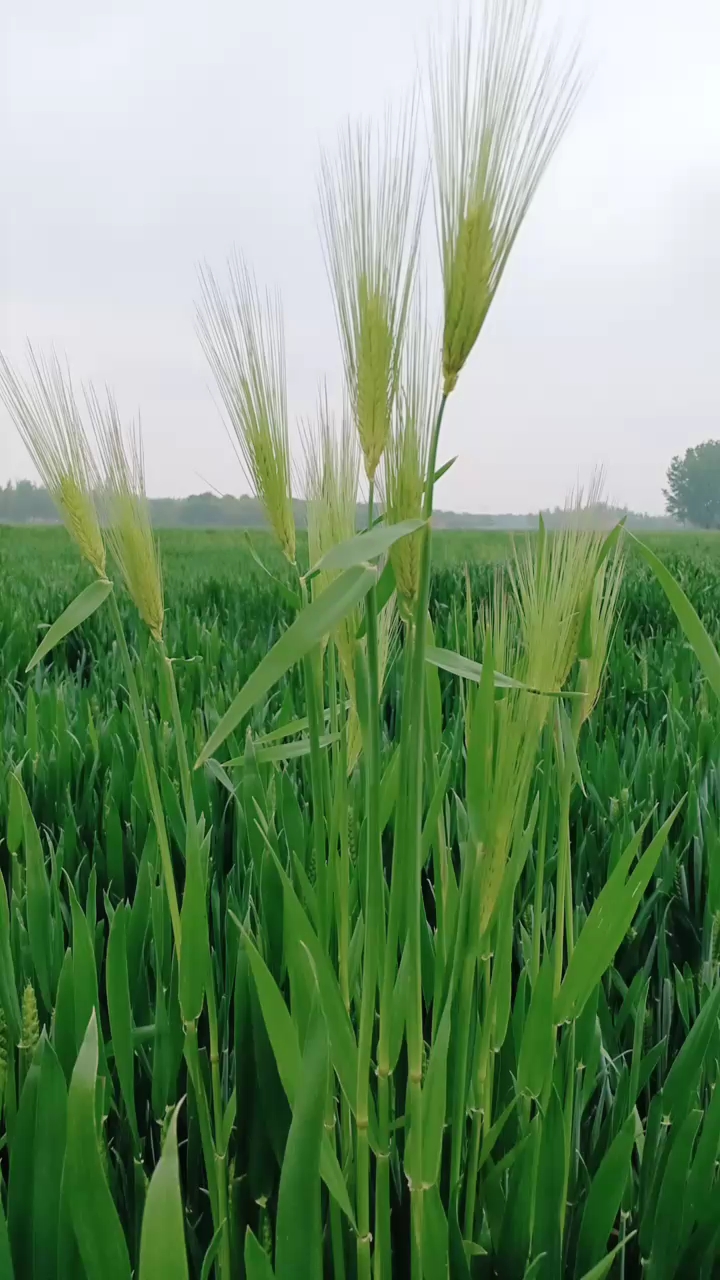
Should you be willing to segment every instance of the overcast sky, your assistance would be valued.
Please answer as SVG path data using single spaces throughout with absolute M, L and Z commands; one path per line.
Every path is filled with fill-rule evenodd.
M 234 493 L 248 491 L 223 427 L 194 329 L 198 261 L 220 268 L 234 245 L 251 261 L 260 280 L 281 288 L 285 305 L 290 420 L 312 412 L 320 376 L 338 382 L 339 354 L 317 229 L 316 175 L 319 146 L 331 144 L 347 115 L 377 115 L 411 89 L 439 16 L 451 8 L 441 0 L 263 0 L 116 0 L 2 0 L 0 19 L 0 350 L 22 360 L 25 338 L 66 353 L 75 376 L 112 384 L 126 416 L 142 411 L 149 493 L 181 495 L 211 486 Z M 705 0 L 547 0 L 572 34 L 582 31 L 583 58 L 592 75 L 577 114 L 528 216 L 490 315 L 447 412 L 439 456 L 460 455 L 439 488 L 437 505 L 472 511 L 527 511 L 561 502 L 572 484 L 603 463 L 612 498 L 636 509 L 660 512 L 665 471 L 672 455 L 720 432 L 720 2 Z M 34 475 L 29 461 L 0 407 L 0 481 Z

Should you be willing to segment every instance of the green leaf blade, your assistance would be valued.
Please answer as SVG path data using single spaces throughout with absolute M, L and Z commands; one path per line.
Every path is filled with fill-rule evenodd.
M 605 1250 L 621 1203 L 630 1169 L 630 1165 L 635 1136 L 635 1117 L 631 1114 L 613 1141 L 600 1164 L 591 1184 L 583 1213 L 578 1243 L 576 1268 L 578 1274 L 583 1274 L 603 1259 Z
M 322 1280 L 322 1251 L 320 1209 L 320 1164 L 329 1063 L 328 1041 L 323 1017 L 317 1006 L 309 1025 L 302 1065 L 302 1075 L 282 1166 L 278 1199 L 275 1266 L 277 1280 L 296 1280 L 299 1262 L 302 1258 L 303 1274 L 310 1280 Z
M 134 1074 L 134 1057 L 132 1037 L 132 1015 L 128 974 L 126 924 L 128 908 L 121 903 L 116 910 L 110 929 L 106 962 L 106 995 L 115 1062 L 122 1095 L 136 1148 L 140 1148 L 140 1138 L 137 1123 L 135 1103 Z
M 96 1017 L 93 1010 L 75 1066 L 68 1095 L 67 1147 L 65 1169 L 66 1188 L 72 1224 L 82 1262 L 89 1280 L 131 1280 L 130 1262 L 124 1233 L 106 1178 L 98 1146 L 95 1117 L 98 1062 L 98 1033 Z
M 27 674 L 62 640 L 95 612 L 104 602 L 113 589 L 113 583 L 105 579 L 97 579 L 75 597 L 71 603 L 48 629 L 42 641 L 36 650 L 26 668 Z
M 421 519 L 409 519 L 391 525 L 381 524 L 331 548 L 311 569 L 307 576 L 308 580 L 322 572 L 333 572 L 363 566 L 383 555 L 398 541 L 422 529 L 426 522 Z
M 142 1224 L 139 1280 L 188 1280 L 188 1270 L 184 1234 L 184 1220 L 179 1171 L 177 1133 L 178 1106 L 174 1111 L 169 1123 L 161 1157 L 154 1171 L 148 1188 Z
M 628 533 L 639 553 L 652 570 L 665 593 L 688 640 L 692 646 L 708 681 L 717 696 L 720 697 L 720 656 L 711 638 L 685 593 L 671 573 L 653 551 L 631 533 Z
M 330 633 L 367 593 L 377 576 L 374 569 L 358 566 L 349 569 L 337 579 L 315 600 L 304 609 L 257 666 L 211 735 L 197 760 L 195 767 L 200 767 L 209 759 L 236 728 L 247 713 L 281 678 L 287 671 L 304 657 Z

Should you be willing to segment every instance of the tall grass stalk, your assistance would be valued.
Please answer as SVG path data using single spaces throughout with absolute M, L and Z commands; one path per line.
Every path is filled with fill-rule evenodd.
M 113 554 L 140 614 L 157 643 L 170 694 L 171 712 L 187 826 L 192 840 L 197 840 L 197 827 L 191 775 L 173 667 L 163 640 L 164 611 L 159 560 L 150 525 L 145 493 L 143 460 L 139 435 L 132 436 L 127 448 L 114 400 L 109 396 L 106 411 L 91 393 L 89 403 L 105 471 L 103 490 L 108 506 L 108 536 Z M 114 592 L 111 599 L 111 611 L 128 683 L 137 731 L 141 742 L 145 773 L 155 822 L 171 916 L 177 960 L 181 959 L 182 931 L 174 873 L 161 796 L 147 724 L 147 715 L 141 700 Z M 231 1265 L 228 1215 L 227 1163 L 222 1141 L 223 1102 L 219 1068 L 219 1040 L 214 979 L 211 965 L 206 976 L 205 987 L 208 1015 L 214 1138 L 206 1131 L 206 1142 L 212 1141 L 212 1158 L 207 1165 L 208 1177 L 215 1178 L 218 1228 L 221 1232 L 219 1276 L 229 1277 Z M 196 1093 L 204 1090 L 199 1064 L 195 1020 L 185 1024 L 185 1046 L 189 1069 Z
M 228 1179 L 227 1154 L 223 1140 L 223 1094 L 220 1076 L 220 1057 L 215 980 L 211 961 L 206 977 L 205 994 L 208 1016 L 209 1050 L 213 1107 L 213 1161 L 212 1170 L 216 1177 L 218 1212 L 218 1228 L 222 1233 L 218 1254 L 220 1280 L 224 1280 L 231 1275 L 230 1233 L 228 1214 Z M 175 742 L 178 759 L 186 822 L 193 833 L 197 833 L 197 822 L 191 774 L 173 664 L 164 642 L 159 641 L 160 658 L 165 670 L 171 701 L 171 708 Z M 196 1055 L 196 1028 L 189 1029 L 186 1023 L 186 1037 L 189 1033 L 192 1056 Z M 196 1076 L 196 1084 L 201 1083 Z M 210 1166 L 207 1171 L 210 1177 Z
M 321 172 L 320 199 L 328 272 L 332 288 L 350 403 L 368 478 L 368 528 L 374 523 L 375 476 L 388 443 L 399 377 L 418 247 L 422 198 L 416 203 L 413 176 L 414 148 L 414 113 L 412 109 L 396 129 L 389 118 L 381 139 L 366 131 L 349 129 L 341 139 L 336 159 L 324 158 Z M 370 1173 L 368 1134 L 371 1057 L 378 989 L 385 964 L 385 934 L 384 879 L 379 818 L 380 784 L 380 691 L 376 586 L 371 584 L 366 603 L 367 667 L 357 666 L 357 673 L 364 681 L 364 766 L 367 834 L 363 976 L 358 1043 L 357 1109 L 358 1149 L 358 1273 L 361 1280 L 369 1280 L 371 1268 Z M 384 1166 L 379 1178 L 376 1250 L 385 1273 L 389 1273 L 389 1180 Z M 390 1140 L 387 1077 L 379 1084 L 381 1163 L 387 1166 Z
M 422 877 L 421 852 L 423 785 L 423 750 L 426 623 L 429 599 L 431 552 L 431 532 L 429 522 L 432 516 L 434 483 L 439 437 L 448 395 L 443 393 L 430 441 L 423 513 L 428 523 L 423 533 L 419 580 L 410 654 L 405 660 L 411 662 L 411 697 L 407 706 L 409 761 L 408 773 L 408 840 L 406 857 L 411 889 L 409 912 L 408 944 L 410 948 L 411 994 L 408 1012 L 408 1067 L 413 1166 L 406 1171 L 411 1191 L 413 1280 L 422 1280 L 423 1222 L 422 1121 L 423 1027 L 421 941 L 420 937 Z

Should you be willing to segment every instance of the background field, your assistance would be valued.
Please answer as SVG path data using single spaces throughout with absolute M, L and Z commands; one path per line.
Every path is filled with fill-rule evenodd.
M 590 1182 L 633 1107 L 629 1091 L 638 1088 L 637 1108 L 644 1121 L 716 978 L 720 941 L 720 749 L 715 705 L 660 587 L 630 549 L 608 672 L 597 708 L 581 734 L 578 754 L 585 789 L 575 788 L 571 810 L 573 899 L 582 922 L 631 836 L 650 814 L 649 837 L 684 796 L 688 796 L 638 915 L 599 991 L 597 1035 L 584 1071 L 567 1229 L 573 1243 Z M 22 761 L 22 779 L 38 826 L 52 851 L 53 946 L 76 946 L 67 900 L 68 885 L 85 909 L 94 942 L 98 979 L 104 984 L 104 950 L 113 913 L 124 899 L 133 904 L 131 921 L 150 909 L 146 849 L 151 822 L 120 659 L 106 611 L 101 609 L 28 677 L 24 670 L 47 621 L 56 617 L 89 578 L 63 529 L 0 528 L 1 833 L 9 832 L 7 772 Z M 290 618 L 279 587 L 255 562 L 241 533 L 164 531 L 160 536 L 166 591 L 168 652 L 174 654 L 182 717 L 193 758 L 233 696 Z M 226 920 L 247 910 L 252 861 L 263 854 L 257 831 L 257 800 L 272 811 L 284 857 L 301 851 L 311 877 L 307 761 L 234 774 L 234 787 L 211 769 L 195 774 L 196 802 L 211 824 L 211 937 L 220 988 L 231 992 L 239 941 Z M 243 1040 L 229 999 L 218 1010 L 224 1095 L 235 1081 L 240 1099 L 232 1142 L 233 1159 L 243 1175 L 233 1186 L 233 1239 L 241 1240 L 248 1223 L 259 1235 L 270 1230 L 264 1204 L 274 1205 L 289 1113 L 260 1020 L 253 1018 L 252 1044 Z M 183 1093 L 181 1028 L 155 951 L 131 923 L 129 967 L 137 1047 L 135 1075 L 136 1103 L 146 1169 L 157 1161 L 159 1128 Z M 467 563 L 475 616 L 512 544 L 508 534 L 441 532 L 437 538 L 431 605 L 437 642 L 466 651 L 464 609 Z M 694 603 L 716 643 L 720 640 L 720 536 L 691 534 L 649 537 Z M 183 848 L 183 820 L 171 779 L 176 765 L 155 651 L 127 598 L 120 595 L 125 630 L 152 708 L 153 734 L 173 843 Z M 135 1153 L 117 1090 L 105 1124 L 108 1177 L 133 1248 L 137 1245 L 144 1195 L 132 1181 Z M 655 1204 L 646 1188 L 663 1183 L 662 1137 L 651 1165 L 632 1170 L 624 1202 L 634 1236 L 626 1249 L 625 1280 L 639 1274 L 639 1258 L 653 1248 Z M 192 1112 L 183 1167 L 187 1239 L 196 1275 L 211 1237 Z M 294 670 L 226 743 L 222 760 L 243 753 L 245 732 L 273 726 L 303 712 L 302 676 Z M 9 836 L 0 842 L 0 866 L 12 894 L 12 943 L 18 989 L 36 980 L 21 908 L 23 886 Z M 48 1029 L 68 1082 L 88 1015 L 44 1006 L 38 989 L 40 1026 Z M 451 756 L 463 719 L 458 681 L 441 674 L 442 751 Z M 523 964 L 533 893 L 533 866 L 519 889 L 513 964 Z M 398 672 L 391 666 L 386 684 L 384 752 L 393 740 L 399 701 Z M 283 954 L 271 903 L 263 902 L 269 956 Z M 699 1063 L 687 1097 L 708 1098 L 713 1072 Z M 251 544 L 275 571 L 283 568 L 269 537 L 259 532 Z M 700 1275 L 682 1255 L 657 1275 Z M 448 795 L 463 796 L 463 762 L 457 752 Z M 163 892 L 152 888 L 153 932 L 162 933 Z M 77 957 L 67 950 L 60 983 L 77 981 Z M 497 1151 L 498 1168 L 515 1135 L 509 1124 Z M 448 800 L 448 830 L 455 847 L 458 817 Z M 515 1063 L 509 1058 L 502 1077 L 511 1089 Z M 546 880 L 551 885 L 556 854 L 549 848 Z M 5 1118 L 9 1135 L 15 1121 L 7 1093 Z M 109 1037 L 101 985 L 101 1027 Z M 712 1232 L 703 1256 L 713 1258 Z M 26 1159 L 41 1159 L 31 1146 Z
M 272 534 L 261 530 L 197 530 L 159 529 L 158 536 L 167 577 L 170 582 L 176 568 L 183 574 L 243 577 L 258 575 L 258 569 L 248 552 L 248 542 L 275 571 L 282 569 L 283 561 Z M 0 524 L 0 571 L 7 572 L 15 563 L 36 564 L 39 576 L 52 565 L 52 571 L 84 572 L 69 538 L 62 526 L 16 526 Z M 532 535 L 502 531 L 440 530 L 434 534 L 433 551 L 436 566 L 493 563 L 505 560 L 515 544 Z M 720 565 L 720 532 L 645 533 L 644 540 L 661 556 L 705 563 L 710 570 L 716 560 Z M 299 557 L 306 554 L 306 537 L 301 531 L 298 535 Z
M 237 690 L 290 617 L 279 587 L 251 555 L 250 545 L 272 572 L 283 578 L 287 569 L 270 535 L 263 532 L 162 530 L 159 534 L 166 598 L 168 646 L 179 659 L 178 678 L 186 696 L 188 714 L 199 717 L 203 698 L 211 694 L 219 706 Z M 60 685 L 69 710 L 75 705 L 79 686 L 91 695 L 93 705 L 106 706 L 120 695 L 119 663 L 104 610 L 96 614 L 27 679 L 23 671 L 48 622 L 57 617 L 90 576 L 62 527 L 0 527 L 0 677 L 13 695 L 5 700 L 5 746 L 17 759 L 17 745 L 13 739 L 24 716 L 27 687 L 42 699 Z M 617 628 L 604 689 L 593 725 L 610 715 L 613 732 L 626 735 L 625 711 L 649 733 L 666 720 L 665 698 L 673 696 L 693 708 L 704 688 L 697 665 L 684 642 L 665 595 L 630 546 Z M 434 538 L 433 612 L 439 641 L 456 646 L 455 613 L 464 609 L 466 566 L 469 574 L 476 611 L 487 594 L 495 573 L 525 536 L 495 532 L 439 531 Z M 720 638 L 720 534 L 647 534 L 646 539 L 677 576 L 717 643 Z M 130 641 L 141 656 L 148 648 L 146 633 L 122 591 L 119 599 Z M 91 669 L 101 659 L 102 675 L 92 681 Z M 450 681 L 442 680 L 451 699 L 457 691 Z M 307 551 L 300 534 L 298 554 L 301 562 Z M 693 732 L 683 724 L 690 743 Z

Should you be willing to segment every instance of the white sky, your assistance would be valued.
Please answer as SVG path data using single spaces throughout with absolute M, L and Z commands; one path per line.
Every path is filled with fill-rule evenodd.
M 331 143 L 347 115 L 378 115 L 410 89 L 439 16 L 455 10 L 441 0 L 265 0 L 261 5 L 242 0 L 4 0 L 0 17 L 0 349 L 22 360 L 25 337 L 68 354 L 75 377 L 111 383 L 127 416 L 142 411 L 149 492 L 179 495 L 212 486 L 234 493 L 248 490 L 221 422 L 194 329 L 197 263 L 204 258 L 219 271 L 234 245 L 252 262 L 261 281 L 280 286 L 285 302 L 290 418 L 311 413 L 321 375 L 337 382 L 340 358 L 317 230 L 316 179 L 319 146 Z M 438 506 L 474 511 L 523 511 L 560 503 L 574 482 L 604 464 L 611 497 L 638 510 L 661 511 L 664 476 L 671 455 L 720 432 L 720 2 L 708 0 L 548 0 L 571 33 L 583 32 L 583 58 L 592 73 L 584 99 L 527 219 L 489 318 L 448 409 L 439 456 L 461 455 L 438 490 Z M 0 482 L 34 473 L 4 411 L 0 409 Z

